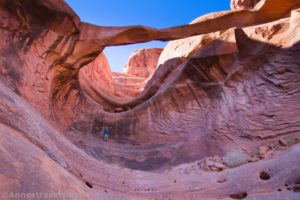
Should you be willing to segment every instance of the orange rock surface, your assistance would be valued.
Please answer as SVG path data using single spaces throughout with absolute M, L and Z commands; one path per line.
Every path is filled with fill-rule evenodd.
M 146 78 L 150 77 L 154 72 L 156 69 L 156 65 L 157 67 L 158 60 L 163 49 L 155 48 L 151 48 L 147 49 L 140 49 L 133 53 L 130 57 L 128 62 L 125 67 L 124 72 L 124 73 L 128 75 Z
M 19 194 L 32 195 L 25 199 L 48 199 L 40 195 L 57 195 L 53 199 L 64 199 L 61 195 L 72 195 L 72 199 L 137 199 L 141 200 L 190 199 L 264 199 L 269 200 L 300 199 L 300 143 L 300 56 L 300 19 L 299 0 L 264 0 L 255 5 L 254 1 L 232 1 L 235 10 L 211 14 L 197 18 L 189 25 L 158 30 L 143 26 L 125 27 L 101 27 L 82 22 L 67 4 L 60 0 L 45 0 L 17 1 L 0 1 L 0 159 L 0 199 L 10 199 Z M 143 42 L 155 39 L 162 40 L 181 39 L 170 42 L 160 56 L 156 70 L 147 83 L 145 77 L 135 77 L 122 73 L 112 73 L 102 51 L 105 46 Z M 108 142 L 103 141 L 102 129 L 110 125 L 112 132 Z M 251 10 L 243 10 L 239 8 L 254 8 Z
M 232 0 L 231 3 L 231 9 L 235 10 L 238 9 L 251 9 L 261 0 Z

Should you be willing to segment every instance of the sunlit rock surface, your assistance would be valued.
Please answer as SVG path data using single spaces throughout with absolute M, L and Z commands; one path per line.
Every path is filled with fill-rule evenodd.
M 1 28 L 0 57 L 0 159 L 0 193 L 61 192 L 79 196 L 83 199 L 179 199 L 265 199 L 270 200 L 299 199 L 300 165 L 300 105 L 300 56 L 300 12 L 297 6 L 290 12 L 272 22 L 244 28 L 233 28 L 170 42 L 162 52 L 155 72 L 146 84 L 143 78 L 131 78 L 121 73 L 112 73 L 99 45 L 88 41 L 96 27 L 81 24 L 76 14 L 62 1 L 0 1 Z M 102 126 L 112 126 L 112 135 L 107 143 L 103 141 L 101 132 Z M 215 13 L 196 19 L 193 23 L 218 17 L 223 13 Z M 240 152 L 229 157 L 240 166 L 227 165 L 230 151 Z
M 121 97 L 124 99 L 132 97 L 135 97 L 140 94 L 143 90 L 147 82 L 155 71 L 158 63 L 158 60 L 163 49 L 157 48 L 151 48 L 147 49 L 139 49 L 134 52 L 130 57 L 127 64 L 126 64 L 122 73 L 114 72 L 112 77 L 114 85 L 115 91 L 115 96 Z M 120 111 L 125 109 L 119 108 L 116 109 Z
M 150 77 L 154 72 L 156 68 L 158 61 L 160 55 L 163 49 L 157 48 L 150 48 L 148 49 L 140 49 L 133 53 L 130 57 L 128 62 L 125 67 L 124 72 L 124 73 L 128 75 L 146 78 Z
M 231 3 L 231 7 L 233 10 L 238 9 L 251 9 L 260 1 L 262 0 L 232 0 Z

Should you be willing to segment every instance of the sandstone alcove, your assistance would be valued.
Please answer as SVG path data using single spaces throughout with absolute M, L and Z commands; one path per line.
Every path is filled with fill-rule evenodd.
M 0 77 L 0 159 L 0 195 L 19 193 L 70 193 L 85 199 L 280 199 L 299 199 L 300 133 L 300 85 L 299 30 L 300 14 L 298 0 L 232 1 L 232 11 L 213 13 L 196 19 L 189 25 L 159 30 L 141 26 L 117 28 L 107 28 L 81 22 L 79 18 L 65 2 L 60 0 L 16 0 L 12 1 L 0 1 L 1 28 Z M 165 41 L 171 40 L 164 49 L 157 50 L 154 64 L 143 74 L 131 65 L 128 73 L 135 77 L 111 72 L 108 61 L 102 51 L 105 46 L 143 42 L 156 39 Z M 109 142 L 104 142 L 100 133 L 103 126 L 110 126 L 113 133 Z M 141 54 L 145 55 L 150 50 L 141 50 Z

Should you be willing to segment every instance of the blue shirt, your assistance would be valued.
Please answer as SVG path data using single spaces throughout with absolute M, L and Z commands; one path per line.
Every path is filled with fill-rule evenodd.
M 104 128 L 104 134 L 106 135 L 110 135 L 110 129 L 108 128 Z

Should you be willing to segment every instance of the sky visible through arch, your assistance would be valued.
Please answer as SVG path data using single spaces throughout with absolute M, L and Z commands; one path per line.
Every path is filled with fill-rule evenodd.
M 68 3 L 81 19 L 82 21 L 102 26 L 119 26 L 140 25 L 149 26 L 155 28 L 165 28 L 173 26 L 183 25 L 188 23 L 199 16 L 209 13 L 230 9 L 230 0 L 83 0 L 64 0 Z M 109 61 L 112 71 L 119 72 L 123 71 L 123 66 L 127 63 L 129 56 L 136 50 L 142 48 L 147 48 L 158 47 L 162 48 L 167 44 L 164 42 L 155 41 L 151 42 L 131 45 L 112 47 L 107 47 L 104 51 Z

